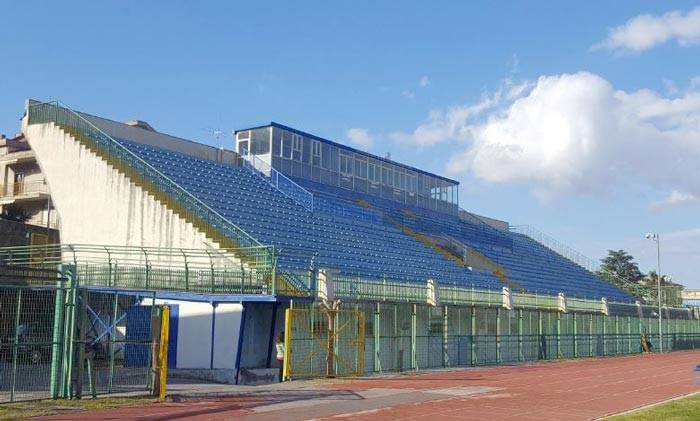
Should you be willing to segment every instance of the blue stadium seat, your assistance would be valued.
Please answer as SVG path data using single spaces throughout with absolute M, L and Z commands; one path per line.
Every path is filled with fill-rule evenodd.
M 428 210 L 303 180 L 294 180 L 314 193 L 314 211 L 310 212 L 274 188 L 258 175 L 246 168 L 223 164 L 126 140 L 119 140 L 124 145 L 199 199 L 263 243 L 273 245 L 279 250 L 278 268 L 291 271 L 309 270 L 310 256 L 315 254 L 316 267 L 338 268 L 343 275 L 423 282 L 432 278 L 441 283 L 473 286 L 479 288 L 500 289 L 505 283 L 490 271 L 467 268 L 424 244 L 398 227 L 396 221 L 416 232 L 432 235 L 448 234 L 482 254 L 507 270 L 507 279 L 528 291 L 553 294 L 563 291 L 570 296 L 590 298 L 606 297 L 614 301 L 630 301 L 631 297 L 581 267 L 525 236 L 496 229 L 485 224 L 470 223 L 455 216 Z M 359 205 L 360 200 L 370 203 L 370 207 Z

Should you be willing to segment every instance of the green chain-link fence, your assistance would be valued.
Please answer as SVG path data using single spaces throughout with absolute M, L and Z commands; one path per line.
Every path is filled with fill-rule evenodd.
M 658 318 L 612 315 L 596 313 L 517 309 L 511 310 L 496 306 L 433 306 L 421 304 L 391 303 L 347 302 L 342 305 L 345 310 L 356 309 L 364 314 L 364 337 L 346 343 L 364 343 L 364 373 L 517 363 L 531 361 L 633 354 L 642 352 L 642 339 L 647 338 L 653 352 L 659 351 Z M 313 361 L 314 367 L 322 367 L 326 353 L 311 350 L 316 338 L 328 328 L 322 311 L 305 308 L 296 312 L 306 315 L 306 319 L 296 321 L 289 349 L 295 361 Z M 700 349 L 700 320 L 687 319 L 663 319 L 662 325 L 663 351 Z M 307 377 L 310 371 L 321 377 L 323 371 L 309 366 L 291 373 L 292 378 Z M 353 354 L 356 348 L 338 344 L 342 352 Z M 310 326 L 304 330 L 299 328 L 300 323 Z
M 25 285 L 20 279 L 13 285 L 0 285 L 0 403 L 49 398 L 67 398 L 119 392 L 150 392 L 152 385 L 152 319 L 159 316 L 160 307 L 156 306 L 153 292 L 121 290 L 99 290 L 76 286 L 69 278 L 55 281 L 53 285 Z

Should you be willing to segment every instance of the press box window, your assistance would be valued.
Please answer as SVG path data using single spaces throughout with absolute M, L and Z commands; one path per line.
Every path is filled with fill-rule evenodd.
M 345 154 L 340 154 L 340 173 L 347 176 L 351 176 L 353 173 L 352 168 L 352 164 L 353 160 L 352 156 L 344 155 Z
M 321 164 L 322 153 L 320 152 L 322 151 L 321 146 L 321 142 L 313 140 L 311 141 L 312 151 L 312 165 L 319 167 Z
M 292 159 L 297 161 L 301 161 L 302 157 L 302 137 L 299 135 L 293 134 L 292 137 Z

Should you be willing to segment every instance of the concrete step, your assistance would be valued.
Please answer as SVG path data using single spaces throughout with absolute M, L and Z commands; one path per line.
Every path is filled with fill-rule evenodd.
M 239 384 L 252 385 L 258 385 L 275 383 L 279 381 L 279 368 L 262 368 L 250 369 L 242 368 L 239 377 Z
M 236 371 L 233 369 L 168 369 L 168 377 L 172 379 L 179 379 L 200 380 L 213 383 L 232 384 L 236 384 Z M 279 368 L 245 368 L 240 370 L 238 380 L 238 384 L 243 385 L 261 385 L 275 383 L 279 381 Z

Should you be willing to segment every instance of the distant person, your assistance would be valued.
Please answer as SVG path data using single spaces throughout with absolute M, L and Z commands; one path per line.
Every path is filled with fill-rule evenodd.
M 285 336 L 284 331 L 281 331 L 277 340 L 276 347 L 276 357 L 279 367 L 279 381 L 282 382 L 283 380 L 283 372 L 285 352 L 285 339 L 284 341 Z

